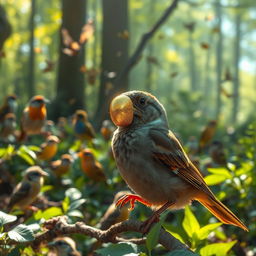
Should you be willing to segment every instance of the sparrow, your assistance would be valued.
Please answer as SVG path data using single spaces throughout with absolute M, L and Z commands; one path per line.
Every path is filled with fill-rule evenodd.
M 81 167 L 84 173 L 91 179 L 96 182 L 102 181 L 106 182 L 106 177 L 104 173 L 102 165 L 95 159 L 95 157 L 90 149 L 85 149 L 81 151 L 78 154 L 81 160 Z
M 0 124 L 4 119 L 5 115 L 9 113 L 15 113 L 17 109 L 17 96 L 15 95 L 9 95 L 5 97 L 3 105 L 0 108 Z
M 61 159 L 53 161 L 50 163 L 50 167 L 54 173 L 57 177 L 61 177 L 61 176 L 66 174 L 67 173 L 68 173 L 71 168 L 71 167 L 73 160 L 72 156 L 68 154 L 63 154 L 61 157 Z
M 41 160 L 49 160 L 53 158 L 56 154 L 58 149 L 58 143 L 60 142 L 57 136 L 51 135 L 46 138 L 46 142 L 45 142 L 40 145 L 40 150 L 41 151 L 37 152 L 37 158 Z
M 166 112 L 162 104 L 152 95 L 146 92 L 140 91 L 131 91 L 122 94 L 114 98 L 110 105 L 110 115 L 113 122 L 118 128 L 114 133 L 112 140 L 112 147 L 117 166 L 121 175 L 128 185 L 136 194 L 129 194 L 118 200 L 117 205 L 124 205 L 130 201 L 132 209 L 134 206 L 134 202 L 138 201 L 148 206 L 159 207 L 154 213 L 142 226 L 143 233 L 147 233 L 153 223 L 159 220 L 159 215 L 168 208 L 175 209 L 182 208 L 193 200 L 197 200 L 202 204 L 216 217 L 224 223 L 234 225 L 248 231 L 247 227 L 225 206 L 217 199 L 205 182 L 203 177 L 199 170 L 195 167 L 185 152 L 181 144 L 169 128 Z
M 226 155 L 224 149 L 223 143 L 219 141 L 213 141 L 210 146 L 209 149 L 209 153 L 211 158 L 213 162 L 214 163 L 221 166 L 226 166 L 227 164 L 227 160 Z
M 14 208 L 14 207 L 18 207 L 19 209 L 24 210 L 32 203 L 34 202 L 37 197 L 44 182 L 44 177 L 49 175 L 46 172 L 41 169 L 41 167 L 37 166 L 32 166 L 27 169 L 26 170 L 23 178 L 21 182 L 15 187 L 8 205 L 8 210 L 10 210 Z
M 45 124 L 47 116 L 46 104 L 50 101 L 43 97 L 45 96 L 38 95 L 33 97 L 32 98 L 29 102 L 29 104 L 24 110 L 21 119 L 21 132 L 20 136 L 19 141 L 21 141 L 26 138 L 26 135 L 31 135 L 40 134 L 42 131 L 42 129 Z
M 204 128 L 200 136 L 199 143 L 199 151 L 209 144 L 215 134 L 217 126 L 217 121 L 215 120 L 211 120 Z
M 100 129 L 101 134 L 106 141 L 109 141 L 112 137 L 113 133 L 115 129 L 115 128 L 113 124 L 110 120 L 104 120 L 102 123 L 101 131 Z
M 14 113 L 7 113 L 4 117 L 2 124 L 1 122 L 0 133 L 0 137 L 4 139 L 4 140 L 9 139 L 7 138 L 11 135 L 14 135 L 15 137 L 16 121 L 16 117 Z
M 82 110 L 77 110 L 74 115 L 73 122 L 72 121 L 73 125 L 74 131 L 77 137 L 81 140 L 92 140 L 96 135 L 94 129 L 92 125 L 88 120 L 88 116 L 86 111 Z
M 48 243 L 48 245 L 56 254 L 54 255 L 59 256 L 81 256 L 81 255 L 77 250 L 75 241 L 69 237 L 58 237 L 60 238 L 56 238 L 53 242 Z

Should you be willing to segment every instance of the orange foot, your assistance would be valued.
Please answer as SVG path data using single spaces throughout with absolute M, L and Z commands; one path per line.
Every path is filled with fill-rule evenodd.
M 116 202 L 116 206 L 118 206 L 122 207 L 127 203 L 130 201 L 130 206 L 129 210 L 133 210 L 134 208 L 135 203 L 136 201 L 140 202 L 145 205 L 147 206 L 151 206 L 152 204 L 148 202 L 139 196 L 137 195 L 132 194 L 128 194 L 123 196 Z

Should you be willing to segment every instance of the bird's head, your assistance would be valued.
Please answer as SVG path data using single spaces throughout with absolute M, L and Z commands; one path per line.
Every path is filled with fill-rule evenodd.
M 63 154 L 61 157 L 61 161 L 62 165 L 67 166 L 71 165 L 73 161 L 73 159 L 71 155 L 67 154 Z
M 6 97 L 6 102 L 9 107 L 10 107 L 11 111 L 11 112 L 15 112 L 17 108 L 17 96 L 15 95 L 10 95 Z
M 94 160 L 94 156 L 91 150 L 89 149 L 85 149 L 81 151 L 78 153 L 78 154 L 80 158 L 86 161 L 92 161 Z
M 7 127 L 15 127 L 16 125 L 16 117 L 14 113 L 9 113 L 5 115 L 4 118 L 4 125 Z
M 110 105 L 110 115 L 113 122 L 116 126 L 121 127 L 128 127 L 132 126 L 134 127 L 149 123 L 156 120 L 160 119 L 164 122 L 162 123 L 167 125 L 166 113 L 164 108 L 160 102 L 154 96 L 149 93 L 141 91 L 130 91 L 122 94 L 118 96 L 113 99 Z
M 53 249 L 57 254 L 59 256 L 69 256 L 72 251 L 76 251 L 76 245 L 73 239 L 72 239 L 68 237 L 59 237 L 61 238 L 57 238 L 52 242 L 48 243 L 48 246 Z
M 48 145 L 54 145 L 59 143 L 60 141 L 58 137 L 54 135 L 51 135 L 47 137 L 46 141 Z
M 75 113 L 75 117 L 76 119 L 84 121 L 87 120 L 87 112 L 83 110 L 77 110 Z
M 39 183 L 37 182 L 41 183 L 43 181 L 43 177 L 49 176 L 48 173 L 42 170 L 41 167 L 37 166 L 31 166 L 33 167 L 29 167 L 25 172 L 25 174 L 24 178 L 28 181 L 32 183 Z
M 30 108 L 31 107 L 38 108 L 44 107 L 46 103 L 50 103 L 48 102 L 50 101 L 43 96 L 41 95 L 37 95 L 33 97 L 32 98 L 29 103 Z

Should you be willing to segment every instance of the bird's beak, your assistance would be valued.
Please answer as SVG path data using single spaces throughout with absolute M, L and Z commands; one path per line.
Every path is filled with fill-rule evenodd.
M 110 115 L 113 122 L 116 126 L 124 127 L 128 126 L 132 123 L 134 114 L 133 104 L 130 98 L 127 96 L 123 94 L 121 94 L 113 99 L 110 105 Z
M 41 175 L 45 177 L 48 177 L 49 175 L 47 172 L 43 171 L 41 171 Z
M 50 100 L 46 98 L 44 98 L 44 102 L 45 104 L 49 104 L 50 102 Z

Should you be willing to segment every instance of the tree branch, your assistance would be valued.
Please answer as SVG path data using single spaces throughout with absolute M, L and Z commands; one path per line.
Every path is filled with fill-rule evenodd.
M 101 230 L 87 225 L 83 222 L 78 222 L 74 224 L 67 224 L 67 216 L 59 216 L 61 217 L 56 217 L 49 220 L 44 223 L 44 227 L 46 231 L 37 235 L 34 241 L 28 242 L 24 244 L 37 248 L 42 243 L 46 243 L 50 241 L 59 236 L 74 234 L 81 234 L 86 235 L 90 237 L 96 238 L 99 242 L 106 243 L 131 242 L 137 244 L 144 244 L 146 239 L 147 238 L 137 238 L 127 239 L 119 237 L 118 235 L 124 232 L 131 231 L 141 233 L 141 228 L 142 222 L 135 220 L 129 220 L 116 224 L 112 226 L 107 230 Z M 189 248 L 174 237 L 168 232 L 161 228 L 159 236 L 159 243 L 163 246 L 170 251 L 182 249 L 189 250 Z M 14 245 L 18 244 L 18 242 L 12 241 L 9 245 Z
M 172 12 L 174 11 L 177 6 L 179 0 L 173 0 L 173 1 L 169 7 L 168 7 L 160 18 L 155 24 L 149 31 L 142 35 L 141 40 L 132 56 L 130 58 L 127 63 L 122 70 L 116 80 L 116 89 L 118 90 L 121 85 L 122 80 L 126 77 L 132 68 L 138 61 L 141 56 L 141 54 L 145 47 L 148 41 L 153 37 L 155 33 L 160 27 L 167 19 Z

